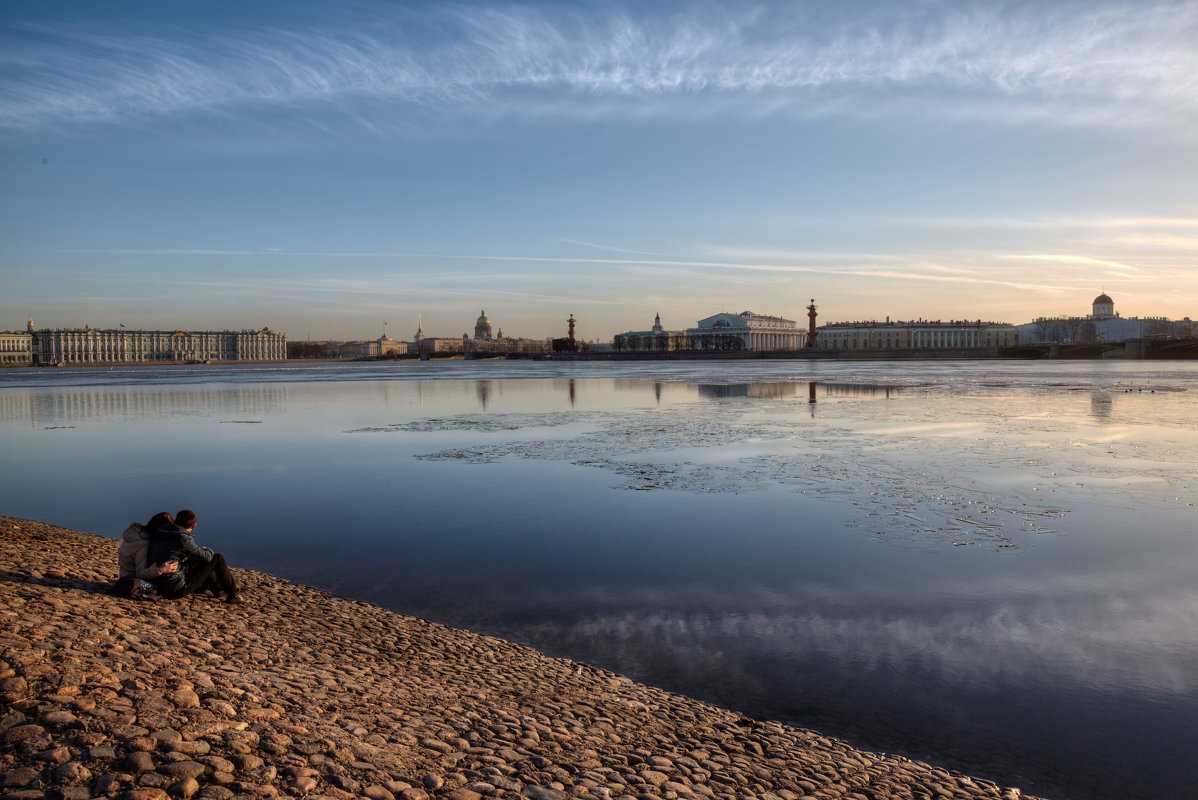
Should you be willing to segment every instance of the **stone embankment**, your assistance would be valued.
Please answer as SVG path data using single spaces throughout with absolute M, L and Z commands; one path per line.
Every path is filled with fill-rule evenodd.
M 295 797 L 380 800 L 625 798 L 777 799 L 818 798 L 1017 798 L 1020 792 L 899 757 L 857 750 L 838 740 L 775 723 L 757 721 L 516 644 L 401 615 L 253 571 L 235 571 L 249 603 L 234 607 L 205 596 L 156 602 L 121 599 L 104 593 L 115 576 L 116 540 L 0 516 L 0 796 L 20 800 L 36 798 L 157 800 Z

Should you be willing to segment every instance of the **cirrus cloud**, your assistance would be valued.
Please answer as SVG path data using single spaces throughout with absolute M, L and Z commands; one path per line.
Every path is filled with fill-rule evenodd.
M 643 6 L 578 8 L 465 6 L 417 11 L 386 9 L 366 27 L 125 32 L 98 25 L 15 25 L 0 40 L 0 127 L 21 130 L 203 114 L 281 113 L 315 119 L 338 118 L 379 132 L 415 110 L 564 116 L 710 114 L 726 110 L 758 114 L 981 117 L 1015 123 L 1190 126 L 1198 115 L 1198 3 L 1167 2 L 1150 6 L 1138 4 L 991 7 L 981 4 L 934 4 L 907 11 L 880 6 L 868 13 L 815 21 L 817 7 L 807 3 L 761 8 L 698 6 L 679 14 L 654 14 Z

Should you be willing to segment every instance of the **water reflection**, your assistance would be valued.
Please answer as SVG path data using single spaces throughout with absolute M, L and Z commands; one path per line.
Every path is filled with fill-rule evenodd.
M 1110 392 L 1105 390 L 1096 390 L 1091 393 L 1091 415 L 1100 422 L 1110 422 L 1113 411 L 1113 398 Z
M 110 420 L 138 420 L 197 415 L 206 416 L 259 417 L 283 412 L 287 405 L 288 388 L 279 386 L 240 386 L 235 389 L 206 387 L 172 390 L 133 388 L 109 390 L 93 390 L 85 389 L 55 393 L 18 394 L 10 392 L 0 393 L 0 423 L 24 423 L 34 427 L 56 426 Z
M 782 399 L 794 396 L 802 384 L 796 383 L 744 383 L 742 384 L 699 384 L 698 389 L 699 396 L 712 399 L 744 398 L 759 399 Z
M 865 398 L 889 398 L 899 395 L 904 387 L 881 384 L 855 383 L 839 383 L 823 381 L 808 381 L 804 382 L 773 382 L 697 384 L 700 397 L 715 399 L 739 398 L 756 399 L 782 399 L 789 398 L 805 390 L 809 403 L 817 403 L 817 392 L 828 398 L 844 397 Z
M 820 385 L 825 395 L 829 397 L 850 397 L 881 398 L 890 399 L 899 395 L 906 387 L 884 384 L 822 382 Z

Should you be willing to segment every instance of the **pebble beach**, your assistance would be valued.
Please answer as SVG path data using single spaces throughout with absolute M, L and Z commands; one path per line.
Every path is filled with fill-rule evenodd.
M 819 733 L 747 717 L 510 642 L 414 618 L 254 571 L 233 569 L 247 603 L 231 606 L 203 594 L 176 601 L 135 601 L 106 593 L 116 574 L 116 539 L 0 516 L 0 798 L 84 800 L 91 798 L 234 800 L 277 797 L 387 800 L 564 798 L 780 800 L 914 798 L 1015 800 L 1028 794 L 900 756 L 863 751 Z

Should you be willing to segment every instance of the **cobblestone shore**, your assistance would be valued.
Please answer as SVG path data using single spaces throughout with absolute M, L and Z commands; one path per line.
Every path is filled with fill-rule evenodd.
M 178 601 L 134 601 L 105 594 L 115 575 L 117 540 L 0 516 L 0 797 L 140 800 L 296 797 L 385 800 L 447 800 L 600 798 L 765 800 L 911 798 L 1019 798 L 1021 792 L 903 758 L 857 750 L 841 741 L 772 722 L 761 722 L 516 644 L 405 616 L 253 571 L 235 570 L 248 604 L 232 607 L 203 595 Z

